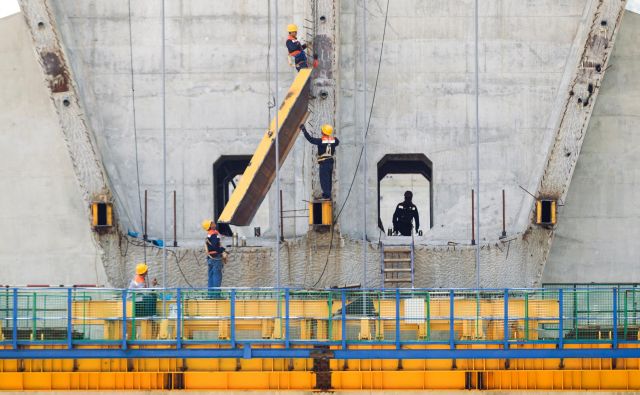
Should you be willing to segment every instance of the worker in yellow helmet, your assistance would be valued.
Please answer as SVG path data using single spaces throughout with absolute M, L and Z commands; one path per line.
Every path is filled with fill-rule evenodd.
M 208 280 L 207 285 L 209 289 L 209 297 L 213 299 L 217 299 L 219 295 L 219 291 L 213 291 L 212 288 L 218 288 L 221 286 L 222 278 L 222 272 L 223 264 L 226 259 L 223 260 L 223 256 L 226 255 L 225 248 L 221 246 L 221 239 L 215 222 L 209 219 L 202 221 L 202 226 L 203 230 L 207 231 L 207 236 L 205 240 L 205 249 L 208 267 Z
M 287 28 L 289 35 L 286 41 L 286 45 L 288 50 L 289 56 L 293 57 L 295 66 L 297 71 L 303 68 L 308 68 L 307 57 L 305 51 L 307 44 L 303 44 L 298 41 L 297 36 L 298 29 L 297 25 L 293 24 L 289 24 Z
M 145 263 L 140 263 L 136 265 L 136 273 L 134 277 L 131 281 L 129 285 L 129 289 L 137 289 L 148 288 L 149 284 L 147 280 L 148 270 L 148 265 Z M 151 283 L 152 288 L 153 287 L 157 286 L 157 280 L 154 278 Z
M 331 199 L 332 187 L 332 179 L 335 149 L 339 144 L 339 139 L 333 136 L 333 127 L 328 124 L 324 124 L 321 128 L 322 137 L 318 138 L 312 137 L 307 131 L 303 123 L 300 128 L 308 142 L 317 146 L 317 160 L 319 164 L 319 174 L 323 200 L 324 199 Z

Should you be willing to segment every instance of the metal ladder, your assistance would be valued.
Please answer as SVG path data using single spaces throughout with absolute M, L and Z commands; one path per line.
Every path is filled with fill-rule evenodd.
M 414 287 L 414 245 L 413 241 L 408 245 L 395 245 L 385 246 L 381 243 L 381 271 L 384 288 L 397 288 Z

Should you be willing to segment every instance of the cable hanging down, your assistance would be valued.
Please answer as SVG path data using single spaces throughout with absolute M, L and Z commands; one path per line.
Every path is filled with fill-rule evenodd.
M 131 0 L 128 0 L 128 16 L 129 38 L 130 71 L 131 79 L 132 103 L 133 126 L 135 153 L 136 175 L 137 190 L 139 206 L 140 220 L 140 228 L 145 234 L 143 215 L 140 180 L 139 161 L 138 149 L 137 128 L 136 113 L 134 72 L 133 57 L 132 26 L 132 17 Z M 143 244 L 144 262 L 147 263 L 146 243 Z
M 334 235 L 334 228 L 350 196 L 364 152 L 364 145 L 363 145 L 359 156 L 347 194 L 333 221 L 333 224 L 331 228 L 331 234 L 329 247 L 326 260 L 322 271 L 318 279 L 311 288 L 315 288 L 320 282 L 326 271 L 332 248 Z M 371 105 L 366 127 L 364 139 L 368 136 L 372 114 L 374 107 L 379 79 L 384 46 L 388 21 L 389 7 L 390 0 L 387 0 L 382 38 L 378 64 Z M 362 89 L 366 89 L 366 85 Z

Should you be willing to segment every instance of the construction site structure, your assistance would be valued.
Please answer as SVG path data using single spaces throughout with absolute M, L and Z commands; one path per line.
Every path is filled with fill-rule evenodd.
M 222 289 L 214 300 L 207 289 L 136 290 L 7 288 L 0 293 L 2 333 L 0 340 L 0 390 L 8 390 L 342 390 L 466 390 L 640 390 L 640 332 L 639 313 L 640 287 L 618 286 L 551 287 L 543 289 L 465 290 L 429 289 L 365 290 Z

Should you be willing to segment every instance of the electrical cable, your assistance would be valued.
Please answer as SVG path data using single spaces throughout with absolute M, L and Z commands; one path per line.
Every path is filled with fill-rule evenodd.
M 329 259 L 331 253 L 335 226 L 350 196 L 364 152 L 364 144 L 361 150 L 347 194 L 336 216 L 333 221 L 333 224 L 331 228 L 331 235 L 328 253 L 324 267 L 318 279 L 311 288 L 315 288 L 321 280 L 327 268 Z M 382 38 L 379 58 L 371 105 L 365 133 L 365 140 L 368 135 L 372 114 L 374 107 L 378 84 L 381 66 L 382 57 L 386 35 L 390 0 L 387 0 Z
M 178 270 L 184 280 L 192 290 L 195 287 L 190 283 L 182 269 L 180 265 L 180 263 L 184 258 L 186 256 L 186 252 L 179 260 L 176 252 L 171 250 L 166 250 L 171 253 L 172 253 L 175 259 Z
M 144 225 L 141 193 L 140 180 L 139 161 L 138 150 L 137 127 L 136 115 L 135 94 L 134 76 L 133 55 L 132 28 L 132 19 L 131 0 L 128 0 L 128 18 L 129 30 L 130 62 L 131 80 L 132 102 L 133 124 L 134 140 L 135 152 L 136 174 L 137 189 L 138 195 L 140 219 L 140 228 L 146 235 L 146 229 L 144 229 Z M 145 264 L 147 260 L 146 251 L 146 244 L 143 249 L 144 257 Z

